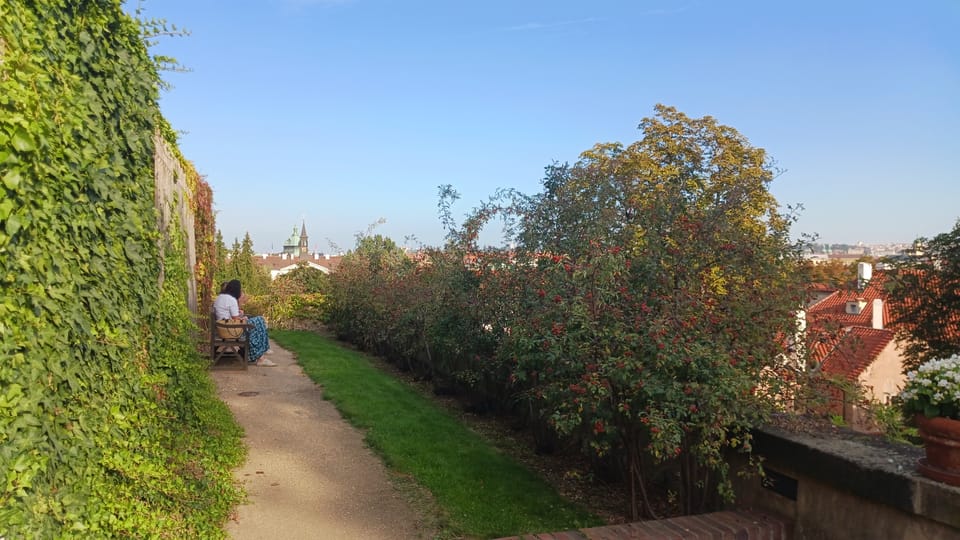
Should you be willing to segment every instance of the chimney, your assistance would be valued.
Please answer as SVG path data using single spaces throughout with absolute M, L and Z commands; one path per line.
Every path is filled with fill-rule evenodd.
M 805 371 L 807 367 L 805 360 L 805 347 L 807 323 L 805 310 L 799 309 L 796 314 L 796 331 L 793 337 L 793 342 L 789 345 L 789 349 L 792 353 L 799 369 Z
M 329 254 L 325 254 L 325 260 L 330 260 L 330 256 Z
M 883 329 L 884 325 L 883 306 L 883 300 L 878 298 L 873 300 L 872 313 L 872 328 L 877 329 Z
M 865 262 L 860 262 L 857 266 L 857 289 L 861 291 L 864 290 L 872 277 L 872 264 Z

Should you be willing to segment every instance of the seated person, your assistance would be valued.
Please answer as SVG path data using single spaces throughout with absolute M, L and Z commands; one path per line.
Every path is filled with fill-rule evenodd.
M 237 321 L 249 323 L 254 327 L 248 332 L 247 339 L 249 347 L 249 362 L 255 362 L 259 366 L 271 367 L 277 364 L 265 358 L 261 358 L 269 349 L 269 341 L 265 319 L 259 316 L 246 317 L 240 307 L 239 302 L 243 295 L 240 280 L 232 280 L 223 285 L 221 292 L 214 301 L 213 306 L 216 319 L 223 321 Z

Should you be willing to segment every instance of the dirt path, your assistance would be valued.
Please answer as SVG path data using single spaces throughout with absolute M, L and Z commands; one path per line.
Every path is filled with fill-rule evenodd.
M 220 397 L 228 405 L 246 432 L 245 442 L 249 449 L 247 463 L 235 471 L 236 478 L 244 483 L 249 502 L 238 507 L 235 517 L 225 526 L 229 536 L 235 540 L 295 539 L 407 539 L 422 538 L 416 513 L 391 484 L 383 464 L 363 443 L 362 434 L 344 421 L 333 406 L 322 399 L 322 390 L 305 375 L 290 353 L 271 342 L 273 353 L 267 356 L 277 364 L 276 368 L 251 366 L 247 371 L 216 368 L 211 371 Z

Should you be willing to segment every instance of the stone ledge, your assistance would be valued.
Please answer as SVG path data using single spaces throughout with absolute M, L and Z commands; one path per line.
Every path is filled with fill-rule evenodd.
M 782 472 L 805 476 L 836 489 L 877 504 L 886 506 L 960 530 L 960 489 L 922 477 L 916 471 L 916 462 L 923 454 L 923 449 L 902 444 L 888 442 L 880 437 L 861 435 L 843 429 L 824 434 L 791 432 L 777 428 L 766 427 L 755 431 L 754 452 L 765 457 L 770 468 Z

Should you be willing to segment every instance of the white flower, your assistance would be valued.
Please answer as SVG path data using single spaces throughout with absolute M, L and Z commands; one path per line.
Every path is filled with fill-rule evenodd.
M 953 405 L 960 404 L 960 356 L 955 356 L 948 359 L 934 360 L 925 363 L 907 374 L 907 381 L 900 395 L 901 399 L 908 409 L 914 411 L 923 411 L 929 406 Z

